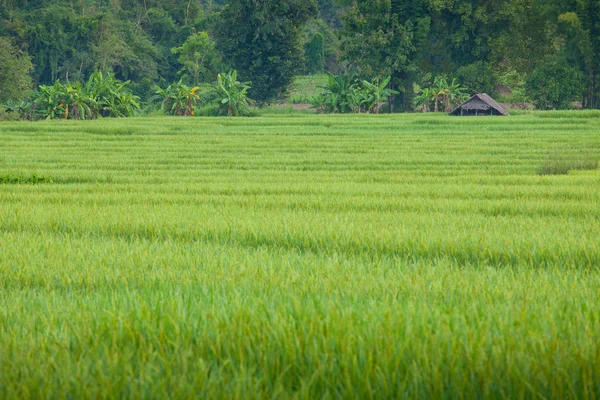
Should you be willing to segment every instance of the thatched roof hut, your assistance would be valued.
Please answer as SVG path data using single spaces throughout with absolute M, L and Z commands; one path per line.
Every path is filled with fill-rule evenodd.
M 464 103 L 451 112 L 450 115 L 463 116 L 493 115 L 508 116 L 508 112 L 498 103 L 488 95 L 484 93 L 480 93 L 473 96 Z

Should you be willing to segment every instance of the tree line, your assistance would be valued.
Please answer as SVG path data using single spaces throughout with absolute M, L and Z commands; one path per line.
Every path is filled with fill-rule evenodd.
M 413 110 L 429 92 L 420 89 L 434 86 L 441 82 L 457 82 L 465 93 L 485 92 L 502 95 L 509 93 L 514 101 L 533 100 L 539 108 L 569 108 L 575 100 L 586 108 L 600 108 L 600 2 L 594 0 L 213 0 L 0 0 L 0 103 L 22 100 L 34 88 L 62 83 L 84 83 L 97 73 L 113 77 L 118 82 L 128 82 L 127 89 L 143 103 L 156 95 L 157 88 L 172 88 L 176 82 L 193 87 L 218 81 L 236 69 L 249 97 L 261 104 L 283 99 L 295 75 L 331 72 L 342 82 L 344 76 L 353 76 L 358 86 L 386 81 L 387 110 L 393 112 Z M 359 110 L 373 98 L 365 95 L 355 108 Z

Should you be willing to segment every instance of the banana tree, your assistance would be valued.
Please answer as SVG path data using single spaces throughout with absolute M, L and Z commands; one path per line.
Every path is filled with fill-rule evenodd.
M 135 111 L 139 109 L 139 97 L 134 95 L 127 90 L 126 86 L 129 85 L 130 81 L 122 82 L 115 78 L 114 74 L 103 75 L 100 71 L 92 74 L 86 84 L 85 89 L 89 96 L 95 103 L 98 112 L 104 117 L 129 117 L 134 115 Z
M 69 85 L 65 85 L 57 81 L 54 85 L 50 86 L 43 85 L 39 87 L 39 91 L 35 96 L 34 103 L 37 113 L 44 119 L 90 119 L 92 115 L 90 104 L 90 100 L 82 89 L 81 84 L 73 86 Z
M 158 99 L 162 101 L 161 109 L 169 115 L 180 116 L 193 116 L 195 107 L 200 101 L 199 88 L 198 86 L 190 87 L 186 85 L 181 80 L 174 84 L 170 85 L 165 89 L 158 87 L 156 88 L 155 95 L 152 99 Z
M 391 78 L 390 76 L 380 82 L 377 78 L 373 83 L 365 80 L 362 81 L 364 98 L 363 104 L 364 103 L 368 112 L 374 112 L 375 114 L 379 114 L 382 103 L 391 97 L 390 96 L 399 94 L 399 92 L 388 88 Z
M 217 104 L 220 115 L 235 116 L 246 115 L 250 105 L 255 102 L 247 96 L 250 86 L 248 82 L 239 82 L 237 79 L 237 71 L 234 70 L 226 73 L 219 73 L 217 77 L 217 81 L 214 85 L 208 86 L 209 91 L 208 96 Z
M 417 94 L 414 100 L 417 108 L 423 110 L 423 112 L 429 112 L 432 104 L 434 112 L 440 111 L 440 105 L 442 106 L 444 111 L 449 111 L 455 106 L 459 104 L 468 97 L 464 89 L 453 79 L 450 84 L 445 77 L 441 76 L 435 78 L 431 86 L 422 88 L 416 85 L 415 91 Z
M 436 91 L 428 87 L 424 88 L 417 87 L 415 91 L 417 93 L 414 99 L 416 108 L 421 110 L 425 113 L 430 111 L 430 104 L 434 103 L 436 98 Z
M 327 86 L 321 86 L 325 91 L 314 98 L 313 106 L 320 111 L 330 113 L 355 113 L 368 112 L 379 113 L 382 104 L 391 96 L 399 92 L 389 89 L 390 77 L 381 80 L 377 79 L 371 82 L 364 80 L 360 80 L 352 75 L 343 74 L 336 76 L 328 73 L 328 82 Z
M 445 109 L 446 112 L 450 112 L 454 108 L 464 102 L 469 96 L 466 90 L 458 83 L 456 79 L 453 79 L 451 83 L 447 87 L 447 91 L 444 99 Z
M 323 93 L 315 97 L 313 104 L 318 110 L 330 113 L 351 113 L 360 111 L 361 103 L 361 98 L 358 85 L 359 83 L 355 76 L 346 74 L 334 75 L 328 72 L 328 82 L 326 86 L 320 86 L 321 89 L 326 89 Z

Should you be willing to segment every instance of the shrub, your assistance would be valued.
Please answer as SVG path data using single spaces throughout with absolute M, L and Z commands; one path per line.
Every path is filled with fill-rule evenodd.
M 29 175 L 9 174 L 0 175 L 0 184 L 36 184 L 53 183 L 52 179 L 47 177 L 39 176 L 36 174 Z
M 160 100 L 163 112 L 177 116 L 194 116 L 197 112 L 202 116 L 252 116 L 256 114 L 251 110 L 250 105 L 255 102 L 246 95 L 251 85 L 237 81 L 237 70 L 226 73 L 219 73 L 214 84 L 202 86 L 203 91 L 199 86 L 191 87 L 183 84 L 182 80 L 163 89 L 157 86 L 155 95 L 150 100 Z
M 12 109 L 8 107 L 4 107 L 0 106 L 0 121 L 17 121 L 20 119 L 18 113 Z
M 378 78 L 371 82 L 364 80 L 362 82 L 362 96 L 361 105 L 364 111 L 379 114 L 382 104 L 388 100 L 391 96 L 400 93 L 396 91 L 388 88 L 391 78 L 390 76 L 380 81 Z
M 7 102 L 4 108 L 5 114 L 10 114 L 15 117 L 19 120 L 32 120 L 33 118 L 34 107 L 31 99 L 26 99 L 18 103 L 10 101 Z
M 328 80 L 327 85 L 320 87 L 326 91 L 313 99 L 313 106 L 321 112 L 332 113 L 355 113 L 360 111 L 359 80 L 356 76 L 349 74 L 334 75 L 328 72 Z
M 211 104 L 199 107 L 196 108 L 195 113 L 196 116 L 205 117 L 212 117 L 219 116 L 219 106 L 215 104 Z
M 568 109 L 572 108 L 572 103 L 582 98 L 584 88 L 583 81 L 583 76 L 580 70 L 567 64 L 566 60 L 557 60 L 544 64 L 535 70 L 530 76 L 526 84 L 526 92 L 538 109 Z
M 0 109 L 0 121 L 19 121 L 20 119 L 19 114 L 15 112 L 7 112 L 4 110 Z

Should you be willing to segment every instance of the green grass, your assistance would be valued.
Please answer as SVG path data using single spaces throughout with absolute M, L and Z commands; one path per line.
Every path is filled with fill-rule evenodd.
M 314 96 L 323 91 L 324 90 L 319 87 L 326 86 L 328 78 L 326 74 L 318 74 L 314 75 L 299 76 L 295 78 L 290 94 L 287 101 L 292 104 L 312 104 Z
M 454 118 L 441 115 L 353 116 L 275 115 L 258 118 L 143 118 L 81 122 L 0 123 L 0 176 L 21 178 L 0 183 L 0 398 L 400 398 L 600 398 L 600 171 L 592 170 L 540 176 L 537 171 L 555 153 L 567 158 L 600 153 L 600 113 L 528 113 L 506 118 Z M 32 185 L 27 179 L 36 176 L 45 180 Z

